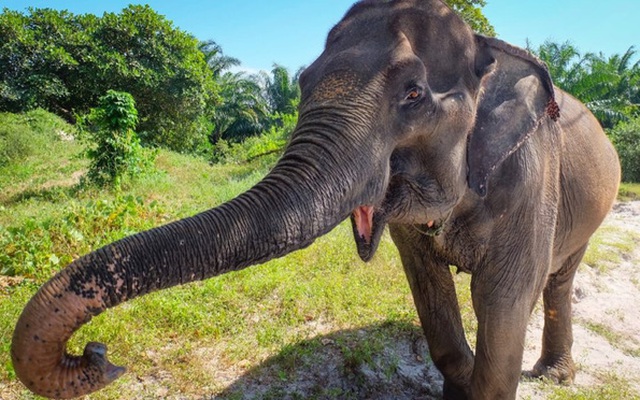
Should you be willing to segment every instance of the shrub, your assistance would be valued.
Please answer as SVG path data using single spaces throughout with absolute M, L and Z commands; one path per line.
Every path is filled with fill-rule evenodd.
M 620 123 L 609 132 L 609 136 L 617 150 L 620 159 L 622 170 L 622 180 L 625 182 L 640 182 L 640 117 L 637 117 L 627 122 Z
M 141 173 L 150 168 L 155 157 L 155 153 L 152 154 L 144 150 L 140 144 L 140 140 L 134 130 L 138 120 L 138 116 L 133 97 L 129 93 L 109 90 L 106 95 L 100 98 L 98 107 L 91 110 L 91 112 L 81 120 L 82 129 L 90 134 L 84 139 L 89 141 L 90 147 L 87 151 L 87 155 L 91 161 L 87 175 L 88 180 L 92 183 L 102 186 L 109 184 L 119 185 L 125 176 L 134 176 Z
M 213 162 L 220 163 L 232 163 L 236 164 L 250 161 L 268 155 L 280 153 L 286 145 L 297 123 L 297 113 L 295 114 L 285 114 L 281 115 L 277 114 L 274 118 L 278 118 L 279 126 L 273 126 L 267 131 L 258 136 L 252 136 L 239 143 L 230 143 L 225 140 L 220 140 L 214 145 Z

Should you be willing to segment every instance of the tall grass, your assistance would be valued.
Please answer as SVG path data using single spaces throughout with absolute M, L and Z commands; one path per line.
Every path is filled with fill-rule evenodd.
M 0 113 L 0 168 L 13 163 L 16 163 L 38 152 L 38 149 L 46 148 L 46 145 L 53 139 L 64 137 L 68 137 L 74 134 L 75 129 L 60 118 L 41 109 L 37 109 L 23 114 Z

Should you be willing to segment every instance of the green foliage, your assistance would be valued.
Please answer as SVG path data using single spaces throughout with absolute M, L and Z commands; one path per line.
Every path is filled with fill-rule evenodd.
M 265 129 L 269 117 L 267 103 L 262 94 L 262 88 L 256 78 L 252 76 L 247 76 L 243 73 L 233 73 L 227 72 L 218 77 L 217 81 L 220 88 L 221 103 L 215 109 L 212 116 L 213 129 L 209 137 L 210 143 L 215 144 L 220 140 L 239 141 L 250 136 L 256 135 Z
M 239 59 L 224 55 L 222 47 L 213 40 L 207 40 L 199 43 L 198 48 L 203 54 L 208 67 L 209 67 L 212 72 L 215 79 L 219 79 L 223 72 L 234 66 L 239 66 L 241 63 Z
M 266 97 L 269 106 L 272 113 L 287 114 L 292 114 L 296 112 L 301 93 L 300 88 L 298 83 L 299 77 L 303 69 L 300 69 L 294 76 L 290 76 L 289 71 L 284 67 L 275 63 L 271 72 L 271 76 L 265 73 L 263 75 Z
M 221 140 L 217 142 L 214 148 L 213 161 L 217 163 L 229 163 L 234 164 L 245 163 L 266 155 L 276 154 L 279 155 L 286 145 L 297 123 L 297 113 L 280 115 L 278 114 L 273 118 L 277 118 L 280 122 L 281 126 L 273 126 L 267 131 L 258 136 L 252 136 L 239 143 L 231 143 L 225 140 Z
M 627 122 L 623 122 L 619 124 L 613 129 L 609 131 L 609 136 L 616 148 L 620 159 L 622 170 L 622 180 L 626 182 L 640 182 L 640 116 Z
M 298 79 L 301 70 L 292 77 L 284 67 L 275 64 L 270 76 L 263 72 L 258 76 L 227 72 L 223 74 L 217 74 L 217 81 L 220 88 L 221 103 L 215 108 L 212 119 L 214 126 L 210 136 L 210 141 L 214 146 L 214 160 L 224 158 L 223 154 L 230 155 L 229 161 L 234 162 L 251 158 L 251 155 L 242 154 L 242 147 L 246 148 L 249 142 L 253 143 L 258 147 L 258 143 L 267 140 L 266 136 L 278 136 L 275 132 L 260 135 L 261 132 L 268 131 L 274 127 L 281 127 L 287 123 L 282 120 L 296 115 L 300 94 Z M 247 145 L 233 147 L 235 143 L 244 140 L 248 140 Z M 272 150 L 283 145 L 275 143 L 270 145 Z M 218 60 L 212 67 L 219 68 L 222 61 Z M 256 150 L 257 153 L 270 151 L 266 149 Z M 262 139 L 250 139 L 259 134 Z
M 73 121 L 75 114 L 83 114 L 96 105 L 100 96 L 110 89 L 129 92 L 135 97 L 140 116 L 139 129 L 145 142 L 165 146 L 180 151 L 193 151 L 205 142 L 210 127 L 206 117 L 217 100 L 215 83 L 196 39 L 187 33 L 175 28 L 172 23 L 149 7 L 132 5 L 124 9 L 120 14 L 106 13 L 100 18 L 93 15 L 75 15 L 66 11 L 47 9 L 30 9 L 27 14 L 4 9 L 0 19 L 0 111 L 20 112 L 41 107 Z
M 475 32 L 488 36 L 495 36 L 496 34 L 494 28 L 483 14 L 481 8 L 486 5 L 486 0 L 446 0 L 444 1 L 467 22 Z
M 618 201 L 627 201 L 640 200 L 640 183 L 621 182 L 618 195 Z
M 0 90 L 0 111 L 21 112 L 40 107 L 68 117 L 68 109 L 64 111 L 64 103 L 71 93 L 64 81 L 64 76 L 78 66 L 78 61 L 67 52 L 65 48 L 54 43 L 63 39 L 73 46 L 79 41 L 76 33 L 82 34 L 82 29 L 71 32 L 71 24 L 77 22 L 72 15 L 65 11 L 60 12 L 48 9 L 38 10 L 30 9 L 30 15 L 26 16 L 21 13 L 4 9 L 0 17 Z
M 118 14 L 105 14 L 95 34 L 97 40 L 107 51 L 101 56 L 106 57 L 108 67 L 101 72 L 113 89 L 130 92 L 134 97 L 141 117 L 138 129 L 144 141 L 184 152 L 193 151 L 205 141 L 209 126 L 203 118 L 217 99 L 215 83 L 202 53 L 198 48 L 199 42 L 191 35 L 174 27 L 171 22 L 147 6 L 130 6 Z
M 75 129 L 60 118 L 41 109 L 36 109 L 23 114 L 0 113 L 0 167 L 21 161 L 32 154 L 39 148 L 45 147 L 48 142 L 52 140 L 58 140 L 61 135 L 69 137 L 75 132 Z
M 567 42 L 560 44 L 548 40 L 533 52 L 547 64 L 555 84 L 559 87 L 575 96 L 591 110 L 605 128 L 613 128 L 618 122 L 629 120 L 640 113 L 640 61 L 632 62 L 637 53 L 632 46 L 623 55 L 615 54 L 607 58 L 602 53 L 598 54 L 590 53 L 583 55 L 573 46 Z
M 55 271 L 69 263 L 74 258 L 91 250 L 158 223 L 162 220 L 162 213 L 157 202 L 145 203 L 142 198 L 125 195 L 111 200 L 91 200 L 83 204 L 73 203 L 68 206 L 61 218 L 48 218 L 38 221 L 29 218 L 19 226 L 9 227 L 0 226 L 0 275 L 17 276 L 35 279 L 41 281 L 51 276 Z
M 135 176 L 151 167 L 154 155 L 143 149 L 134 130 L 138 120 L 138 116 L 133 97 L 127 93 L 109 90 L 106 95 L 100 98 L 98 107 L 92 110 L 82 122 L 83 128 L 89 132 L 89 140 L 92 147 L 88 149 L 87 155 L 91 161 L 87 175 L 90 182 L 102 186 L 109 184 L 119 185 L 124 176 Z

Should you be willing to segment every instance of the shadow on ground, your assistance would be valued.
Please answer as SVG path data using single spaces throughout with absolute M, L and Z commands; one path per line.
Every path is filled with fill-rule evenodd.
M 268 359 L 233 382 L 227 389 L 209 399 L 426 399 L 442 398 L 442 377 L 430 359 L 426 341 L 419 327 L 392 323 L 385 323 L 354 330 L 346 330 L 312 338 L 286 347 L 278 354 Z

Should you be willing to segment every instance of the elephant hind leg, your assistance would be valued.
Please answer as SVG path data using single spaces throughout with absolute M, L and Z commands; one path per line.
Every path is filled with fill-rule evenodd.
M 575 366 L 571 354 L 571 349 L 573 342 L 573 338 L 571 318 L 571 307 L 572 291 L 574 276 L 587 248 L 588 242 L 565 260 L 560 270 L 549 277 L 543 292 L 544 310 L 544 326 L 541 356 L 529 374 L 534 377 L 546 377 L 557 383 L 571 383 L 575 376 Z

